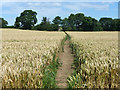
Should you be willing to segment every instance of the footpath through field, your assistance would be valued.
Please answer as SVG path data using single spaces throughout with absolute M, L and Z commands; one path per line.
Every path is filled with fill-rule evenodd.
M 56 78 L 57 84 L 58 87 L 61 88 L 67 88 L 67 77 L 72 74 L 73 70 L 71 67 L 71 66 L 73 62 L 73 55 L 71 53 L 69 45 L 69 40 L 66 40 L 64 47 L 64 52 L 61 52 L 59 56 L 60 60 L 60 63 L 62 63 L 62 66 L 60 66 L 57 72 Z

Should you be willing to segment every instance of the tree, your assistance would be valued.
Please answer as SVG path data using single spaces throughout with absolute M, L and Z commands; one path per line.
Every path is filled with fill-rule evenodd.
M 0 18 L 0 26 L 1 28 L 5 28 L 8 24 L 9 23 L 5 20 L 3 19 L 5 18 Z
M 21 18 L 17 17 L 14 25 L 16 27 L 14 28 L 19 28 L 20 26 L 20 19 Z
M 92 18 L 92 31 L 102 31 L 103 30 L 100 23 L 98 22 L 99 21 L 94 18 Z
M 84 15 L 85 14 L 79 13 L 75 15 L 75 24 L 76 28 L 78 31 L 82 30 L 82 26 L 84 19 Z
M 61 25 L 62 21 L 61 17 L 57 16 L 53 19 L 53 23 L 59 25 Z
M 101 31 L 102 29 L 101 25 L 96 19 L 89 16 L 90 17 L 84 17 L 84 21 L 83 22 L 82 27 L 84 31 Z
M 67 18 L 64 18 L 62 21 L 62 29 L 65 30 L 72 30 L 70 26 L 69 22 Z
M 54 25 L 53 25 L 55 30 L 59 30 L 58 29 L 60 25 L 61 27 L 62 21 L 61 17 L 57 16 L 52 20 L 54 21 L 52 21 Z
M 115 31 L 119 31 L 120 29 L 120 19 L 114 19 L 113 22 L 113 30 Z
M 84 18 L 83 22 L 82 27 L 84 31 L 92 31 L 93 27 L 92 29 L 93 22 L 91 17 L 84 17 Z
M 51 31 L 52 29 L 52 25 L 47 17 L 43 17 L 42 22 L 33 28 L 39 30 L 44 30 Z
M 39 29 L 44 30 L 50 30 L 50 26 L 51 27 L 49 19 L 47 17 L 43 17 L 42 21 L 40 25 L 41 28 Z
M 26 29 L 31 29 L 37 22 L 37 18 L 36 17 L 37 13 L 34 11 L 30 10 L 27 10 L 23 11 L 20 15 L 20 17 L 17 17 L 15 23 L 15 27 L 19 28 L 17 27 L 21 28 Z
M 75 23 L 75 15 L 74 14 L 70 14 L 69 18 L 68 16 L 68 21 L 70 26 L 72 30 L 76 30 Z
M 70 26 L 72 29 L 73 30 L 77 30 L 78 31 L 82 30 L 82 26 L 84 19 L 84 14 L 80 13 L 77 14 L 73 15 L 75 14 L 71 14 L 68 18 Z
M 98 21 L 101 23 L 101 27 L 102 26 L 104 31 L 109 31 L 113 30 L 114 26 L 113 28 L 113 22 L 112 18 L 102 18 Z

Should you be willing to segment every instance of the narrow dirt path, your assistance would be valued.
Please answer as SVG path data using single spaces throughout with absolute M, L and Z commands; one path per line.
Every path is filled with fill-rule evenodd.
M 71 53 L 69 45 L 69 41 L 67 40 L 65 43 L 64 48 L 64 52 L 62 52 L 59 54 L 60 62 L 61 64 L 62 62 L 62 66 L 60 67 L 59 68 L 57 72 L 56 78 L 57 84 L 58 87 L 61 88 L 67 88 L 67 78 L 71 73 L 72 75 L 73 69 L 72 70 L 71 66 L 73 62 L 73 55 Z

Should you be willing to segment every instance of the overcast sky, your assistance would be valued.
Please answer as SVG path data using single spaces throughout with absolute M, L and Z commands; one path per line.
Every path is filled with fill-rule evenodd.
M 78 0 L 76 0 L 73 2 L 66 2 L 62 0 L 61 0 L 58 2 L 37 2 L 39 1 L 31 2 L 17 2 L 18 0 L 11 2 L 2 2 L 2 14 L 0 16 L 1 17 L 8 21 L 9 24 L 7 25 L 13 25 L 15 21 L 15 19 L 18 15 L 19 16 L 21 15 L 19 14 L 25 10 L 32 10 L 37 12 L 38 23 L 40 23 L 43 16 L 50 18 L 51 21 L 55 16 L 61 16 L 63 18 L 68 17 L 72 12 L 73 14 L 80 13 L 84 13 L 86 17 L 87 16 L 90 16 L 97 19 L 98 21 L 101 17 L 105 17 L 118 18 L 118 2 L 114 2 L 111 0 L 111 2 L 75 2 Z M 43 0 L 39 0 L 41 1 Z M 47 0 L 49 1 L 51 0 Z M 1 7 L 1 3 L 0 5 Z

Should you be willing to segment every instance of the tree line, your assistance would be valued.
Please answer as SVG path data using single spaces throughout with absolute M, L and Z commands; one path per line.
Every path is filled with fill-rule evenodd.
M 52 21 L 48 20 L 50 19 L 46 17 L 43 17 L 41 23 L 40 23 L 36 25 L 37 21 L 37 12 L 30 10 L 24 10 L 20 15 L 19 17 L 16 17 L 16 20 L 14 25 L 12 26 L 7 26 L 8 24 L 8 22 L 2 18 L 0 18 L 0 27 L 5 28 L 17 28 L 22 29 L 37 30 L 54 31 L 58 31 L 60 28 L 60 30 L 69 31 L 119 31 L 120 29 L 120 19 L 115 19 L 104 17 L 102 19 L 101 17 L 99 21 L 94 18 L 85 16 L 83 13 L 71 14 L 66 18 L 62 19 L 60 16 L 56 16 Z

